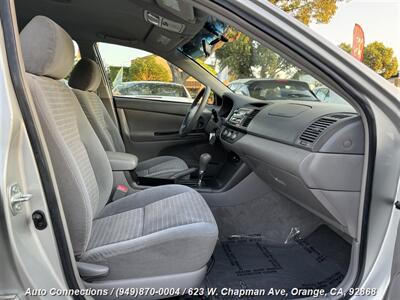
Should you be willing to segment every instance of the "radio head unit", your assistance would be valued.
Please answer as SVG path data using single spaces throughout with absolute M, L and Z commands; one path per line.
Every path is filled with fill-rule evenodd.
M 259 111 L 258 109 L 250 108 L 237 108 L 230 117 L 228 121 L 228 124 L 232 126 L 239 127 L 244 127 L 246 128 L 250 123 L 250 122 L 255 116 Z

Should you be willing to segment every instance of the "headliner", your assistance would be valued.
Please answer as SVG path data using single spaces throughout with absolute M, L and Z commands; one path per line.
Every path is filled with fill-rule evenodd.
M 43 0 L 16 0 L 16 9 L 20 31 L 35 15 L 43 15 L 52 19 L 65 29 L 78 43 L 83 42 L 106 42 L 144 49 L 157 54 L 167 53 L 186 43 L 202 28 L 207 18 L 204 13 L 194 8 L 191 3 L 185 0 L 176 0 L 180 8 L 179 13 L 164 4 L 165 0 Z M 183 33 L 177 33 L 158 27 L 147 22 L 144 17 L 145 9 L 168 19 L 186 25 Z

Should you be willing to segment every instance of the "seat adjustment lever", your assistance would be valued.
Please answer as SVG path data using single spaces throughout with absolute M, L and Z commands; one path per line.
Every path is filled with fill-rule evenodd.
M 77 262 L 77 266 L 78 270 L 79 273 L 82 278 L 89 281 L 94 279 L 97 278 L 107 276 L 109 272 L 109 267 L 107 266 L 100 265 L 89 263 L 81 262 Z

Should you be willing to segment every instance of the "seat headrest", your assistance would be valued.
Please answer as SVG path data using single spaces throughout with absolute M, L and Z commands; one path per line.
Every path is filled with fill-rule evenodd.
M 68 75 L 73 66 L 74 56 L 74 48 L 72 39 L 60 26 L 50 19 L 44 16 L 36 16 L 27 24 L 20 34 L 21 44 L 25 68 L 28 73 L 34 74 L 40 76 L 45 76 L 57 79 L 61 79 Z
M 96 91 L 100 85 L 101 79 L 101 72 L 99 67 L 97 63 L 90 59 L 86 58 L 82 58 L 76 65 L 70 74 L 70 78 L 68 83 L 70 87 L 81 90 L 86 91 Z

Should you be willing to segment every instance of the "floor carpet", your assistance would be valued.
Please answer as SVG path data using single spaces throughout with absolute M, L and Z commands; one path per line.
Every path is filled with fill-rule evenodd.
M 331 287 L 336 287 L 344 278 L 349 264 L 351 247 L 349 244 L 327 226 L 323 225 L 319 227 L 307 237 L 302 239 L 296 238 L 289 245 L 274 245 L 266 243 L 260 238 L 256 236 L 234 238 L 218 242 L 213 257 L 213 264 L 206 278 L 206 287 L 220 290 L 224 288 L 255 289 L 283 288 L 287 290 L 294 288 L 324 289 L 328 291 Z M 273 297 L 268 296 L 262 297 L 247 296 L 240 299 L 283 299 L 288 297 L 277 296 Z M 236 299 L 236 296 L 227 297 L 215 296 L 214 299 Z

